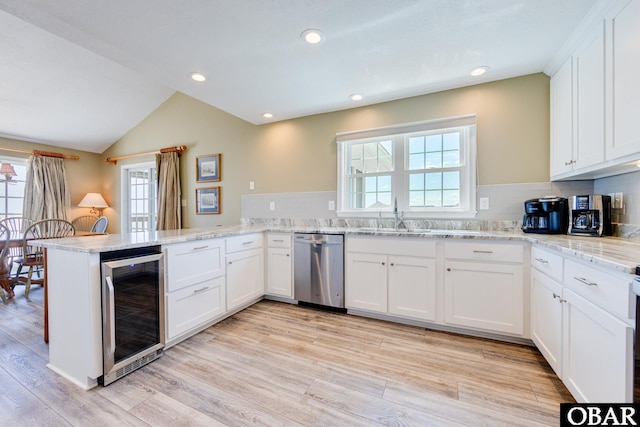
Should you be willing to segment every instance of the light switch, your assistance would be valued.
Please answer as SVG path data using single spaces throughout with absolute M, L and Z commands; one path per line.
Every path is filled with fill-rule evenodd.
M 335 201 L 329 201 L 328 204 L 328 210 L 333 211 L 335 210 Z
M 250 181 L 249 184 L 249 188 L 250 190 L 254 190 L 254 181 Z
M 273 201 L 269 203 L 269 210 L 271 211 L 275 211 L 275 201 L 274 203 Z

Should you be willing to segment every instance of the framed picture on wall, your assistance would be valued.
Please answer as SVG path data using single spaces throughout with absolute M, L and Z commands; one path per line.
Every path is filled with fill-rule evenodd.
M 221 187 L 209 187 L 207 188 L 202 188 L 196 189 L 196 214 L 221 214 Z
M 213 154 L 209 155 L 205 155 L 196 157 L 196 175 L 197 173 L 196 182 L 215 182 L 221 180 L 221 154 Z

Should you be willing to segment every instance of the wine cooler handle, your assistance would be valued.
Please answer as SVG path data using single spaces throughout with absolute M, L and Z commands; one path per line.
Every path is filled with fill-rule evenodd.
M 115 309 L 114 292 L 115 292 L 111 276 L 106 276 L 105 280 L 107 284 L 108 290 L 108 302 L 107 319 L 107 323 L 109 326 L 109 344 L 107 350 L 107 352 L 110 358 L 114 355 L 115 351 Z

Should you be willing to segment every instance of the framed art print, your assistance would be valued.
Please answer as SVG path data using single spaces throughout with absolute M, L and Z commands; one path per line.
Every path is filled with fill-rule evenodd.
M 220 198 L 221 194 L 221 187 L 210 187 L 206 188 L 202 188 L 196 189 L 196 214 L 221 214 L 221 202 Z
M 196 157 L 196 171 L 197 175 L 196 180 L 198 182 L 215 182 L 221 180 L 221 154 L 213 154 L 209 155 L 205 155 Z

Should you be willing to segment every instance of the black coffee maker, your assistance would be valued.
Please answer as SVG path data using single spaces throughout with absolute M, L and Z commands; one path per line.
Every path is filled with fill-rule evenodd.
M 522 230 L 527 233 L 552 234 L 566 234 L 569 226 L 569 221 L 568 200 L 565 198 L 550 196 L 545 198 L 531 199 L 524 202 L 525 212 L 523 219 Z

